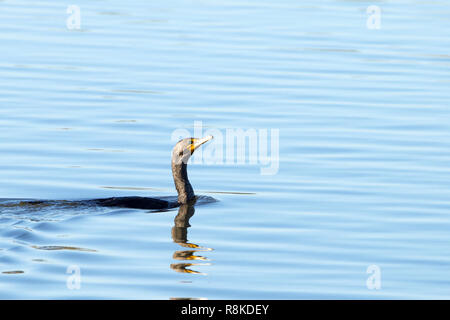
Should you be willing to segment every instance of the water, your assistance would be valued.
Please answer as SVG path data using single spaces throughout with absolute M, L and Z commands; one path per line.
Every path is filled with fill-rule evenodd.
M 255 1 L 75 1 L 81 11 L 81 30 L 67 29 L 67 4 L 48 1 L 0 1 L 0 198 L 0 298 L 114 298 L 159 299 L 184 298 L 231 299 L 307 299 L 450 298 L 450 200 L 449 50 L 450 6 L 449 1 Z M 198 204 L 189 222 L 175 209 L 159 212 L 140 210 L 58 206 L 7 206 L 17 198 L 75 200 L 127 195 L 170 196 L 175 194 L 170 168 L 171 135 L 177 128 L 193 131 L 194 121 L 201 121 L 205 129 L 216 129 L 225 134 L 227 128 L 279 130 L 279 171 L 274 175 L 261 175 L 261 165 L 190 165 L 189 172 L 196 194 L 213 197 L 218 202 Z M 381 30 L 367 29 L 368 5 L 381 7 Z M 381 289 L 370 290 L 367 285 L 369 265 L 379 269 Z M 81 276 L 80 289 L 72 287 L 78 270 Z

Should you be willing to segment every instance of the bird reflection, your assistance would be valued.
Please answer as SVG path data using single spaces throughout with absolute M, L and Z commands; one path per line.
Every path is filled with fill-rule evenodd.
M 195 214 L 195 207 L 194 209 L 195 200 L 186 204 L 182 204 L 179 208 L 178 213 L 174 220 L 174 226 L 171 233 L 174 242 L 185 248 L 195 249 L 193 250 L 185 250 L 175 251 L 173 255 L 173 259 L 178 260 L 192 261 L 193 260 L 207 261 L 209 259 L 200 255 L 196 255 L 197 252 L 211 251 L 211 248 L 202 247 L 196 244 L 189 243 L 187 237 L 189 226 L 190 228 L 189 219 Z M 181 273 L 205 274 L 204 273 L 190 269 L 189 267 L 198 265 L 199 266 L 210 265 L 206 263 L 197 263 L 186 262 L 182 263 L 175 263 L 170 265 L 171 269 Z

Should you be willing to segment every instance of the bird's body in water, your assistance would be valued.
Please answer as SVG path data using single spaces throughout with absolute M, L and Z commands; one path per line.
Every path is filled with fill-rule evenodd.
M 176 203 L 165 200 L 154 198 L 143 197 L 135 196 L 131 196 L 127 197 L 115 197 L 102 199 L 98 199 L 92 200 L 96 204 L 101 206 L 110 207 L 122 207 L 126 208 L 147 209 L 161 209 L 172 208 L 178 206 L 178 203 Z
M 157 198 L 139 197 L 116 197 L 101 199 L 92 200 L 98 205 L 110 207 L 119 207 L 143 209 L 160 209 L 171 208 L 179 206 L 195 199 L 195 195 L 192 187 L 189 181 L 187 173 L 187 162 L 196 149 L 213 138 L 211 135 L 201 139 L 193 138 L 186 138 L 179 141 L 172 150 L 172 156 L 171 165 L 173 178 L 178 195 L 177 202 Z
M 23 201 L 19 202 L 18 206 L 34 206 L 61 205 L 65 206 L 84 205 L 95 205 L 107 207 L 116 207 L 142 209 L 167 209 L 177 207 L 195 201 L 196 197 L 187 175 L 187 162 L 196 149 L 213 138 L 211 135 L 206 137 L 198 139 L 196 138 L 188 138 L 180 140 L 173 149 L 171 165 L 173 178 L 178 195 L 177 200 L 172 200 L 168 198 L 155 198 L 134 196 L 116 197 L 89 200 L 73 201 L 62 200 L 58 201 L 32 200 Z M 14 206 L 14 203 L 5 203 L 3 207 L 9 207 Z

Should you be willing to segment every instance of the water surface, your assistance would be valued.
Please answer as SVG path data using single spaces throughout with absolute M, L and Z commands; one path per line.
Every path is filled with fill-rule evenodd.
M 181 298 L 231 299 L 306 299 L 450 298 L 450 200 L 450 127 L 449 123 L 450 77 L 450 3 L 446 1 L 255 1 L 76 1 L 81 11 L 81 30 L 67 30 L 67 4 L 50 1 L 7 1 L 0 1 L 0 155 L 0 298 L 68 298 L 160 299 Z M 218 202 L 199 204 L 189 219 L 177 210 L 156 211 L 60 206 L 37 207 L 7 205 L 25 199 L 75 200 L 127 195 L 171 196 L 175 194 L 170 168 L 171 134 L 180 127 L 193 131 L 194 121 L 225 133 L 226 128 L 279 129 L 279 169 L 276 175 L 261 175 L 260 165 L 190 165 L 189 174 L 197 194 L 215 198 Z M 381 8 L 381 30 L 367 29 L 367 6 L 376 4 Z M 381 272 L 381 290 L 371 290 L 366 285 L 368 266 L 377 265 Z M 81 288 L 70 289 L 67 282 L 75 265 L 81 272 Z

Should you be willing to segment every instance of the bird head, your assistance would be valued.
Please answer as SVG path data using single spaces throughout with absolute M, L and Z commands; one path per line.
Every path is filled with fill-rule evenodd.
M 207 136 L 203 138 L 186 138 L 181 140 L 177 143 L 173 149 L 172 154 L 172 162 L 176 164 L 180 164 L 182 163 L 186 164 L 196 149 L 197 149 L 202 145 L 212 139 L 213 139 L 213 136 Z

